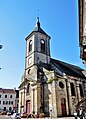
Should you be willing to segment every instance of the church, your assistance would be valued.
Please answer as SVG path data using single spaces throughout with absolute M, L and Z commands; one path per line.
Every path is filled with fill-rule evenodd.
M 26 42 L 26 47 L 25 66 L 25 70 L 23 75 L 21 79 L 21 82 L 19 88 L 19 112 L 27 112 L 25 113 L 30 114 L 32 113 L 36 115 L 42 113 L 43 113 L 47 116 L 50 116 L 52 113 L 52 117 L 55 118 L 58 116 L 64 116 L 73 115 L 78 103 L 85 97 L 86 93 L 86 78 L 83 72 L 85 72 L 83 69 L 77 66 L 61 61 L 57 60 L 58 59 L 51 58 L 50 49 L 50 41 L 51 37 L 42 29 L 40 23 L 39 18 L 37 18 L 36 26 L 35 27 L 33 31 L 25 38 Z M 81 105 L 84 106 L 84 104 Z

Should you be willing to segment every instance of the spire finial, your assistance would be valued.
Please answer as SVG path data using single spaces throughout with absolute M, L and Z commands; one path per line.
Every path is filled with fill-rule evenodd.
M 39 16 L 39 9 L 37 9 L 38 13 L 36 25 L 36 27 L 40 28 Z
M 37 9 L 37 16 L 39 19 L 39 9 Z
M 37 22 L 39 22 L 39 17 L 37 17 Z

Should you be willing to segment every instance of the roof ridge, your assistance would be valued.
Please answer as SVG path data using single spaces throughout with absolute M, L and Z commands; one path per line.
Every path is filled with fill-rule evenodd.
M 76 65 L 63 61 L 52 58 L 50 59 L 53 60 L 57 61 L 61 63 L 65 63 L 66 64 L 77 68 L 81 70 L 85 70 L 84 69 Z

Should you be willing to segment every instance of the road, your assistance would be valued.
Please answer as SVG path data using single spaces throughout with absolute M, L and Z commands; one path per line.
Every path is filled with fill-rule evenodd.
M 0 115 L 0 119 L 12 119 L 10 116 L 4 115 Z

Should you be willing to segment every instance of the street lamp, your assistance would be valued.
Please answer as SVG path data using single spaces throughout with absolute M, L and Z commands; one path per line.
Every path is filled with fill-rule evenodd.
M 4 46 L 0 45 L 0 49 L 2 49 L 2 47 Z

